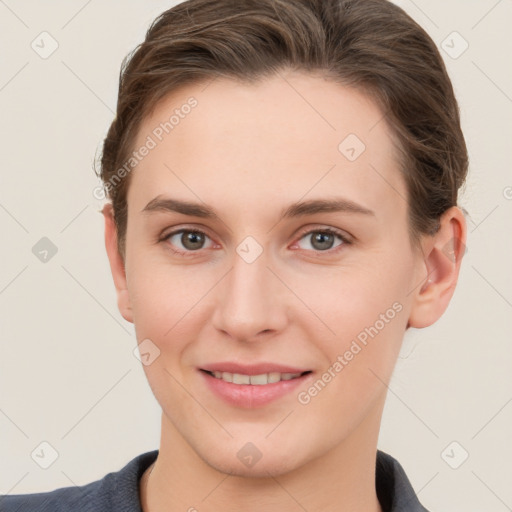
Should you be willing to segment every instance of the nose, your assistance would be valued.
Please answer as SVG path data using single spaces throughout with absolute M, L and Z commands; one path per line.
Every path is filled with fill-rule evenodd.
M 249 342 L 267 339 L 272 335 L 282 331 L 288 322 L 286 302 L 287 298 L 286 289 L 276 276 L 274 271 L 269 269 L 265 250 L 255 261 L 248 263 L 235 252 L 231 270 L 217 287 L 216 303 L 212 321 L 215 328 L 236 340 Z

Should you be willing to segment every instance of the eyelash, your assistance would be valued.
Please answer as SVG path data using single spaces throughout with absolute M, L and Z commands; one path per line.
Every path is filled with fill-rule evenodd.
M 352 244 L 351 240 L 340 232 L 332 228 L 324 228 L 320 229 L 313 229 L 301 232 L 297 241 L 301 240 L 308 235 L 315 234 L 313 233 L 331 234 L 336 236 L 343 242 L 334 248 L 322 251 L 318 250 L 313 250 L 314 253 L 321 254 L 327 254 L 332 255 L 342 250 L 343 246 Z M 201 230 L 196 228 L 192 229 L 184 228 L 167 233 L 160 238 L 158 242 L 166 242 L 174 235 L 182 233 L 197 233 L 209 238 L 208 234 Z M 184 251 L 174 248 L 169 244 L 167 244 L 169 249 L 174 253 L 184 257 L 193 257 L 202 250 L 193 251 Z M 300 249 L 303 250 L 310 251 L 306 249 Z

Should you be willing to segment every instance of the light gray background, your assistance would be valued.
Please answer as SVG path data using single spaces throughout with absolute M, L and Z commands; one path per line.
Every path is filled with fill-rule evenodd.
M 88 483 L 118 469 L 139 453 L 159 447 L 160 411 L 133 351 L 136 345 L 133 327 L 119 315 L 103 242 L 102 203 L 91 193 L 98 184 L 91 165 L 114 114 L 121 58 L 142 40 L 150 21 L 175 3 L 168 1 L 133 1 L 65 0 L 48 2 L 0 0 L 0 98 L 1 156 L 0 227 L 2 234 L 0 277 L 0 461 L 0 493 L 26 493 Z M 511 165 L 512 70 L 510 66 L 512 7 L 511 0 L 402 0 L 398 3 L 428 31 L 435 42 L 455 55 L 464 44 L 455 31 L 470 45 L 457 59 L 442 51 L 458 96 L 471 162 L 468 184 L 460 202 L 470 212 L 468 247 L 457 290 L 449 308 L 437 325 L 408 333 L 390 386 L 378 447 L 400 460 L 423 504 L 432 511 L 512 511 L 511 461 L 512 455 L 511 310 L 512 306 L 511 237 L 512 184 Z M 39 260 L 31 249 L 43 237 L 48 237 L 59 251 L 45 263 Z M 39 52 L 50 50 L 51 41 L 43 30 L 59 43 L 57 50 L 45 60 L 30 46 L 34 40 Z M 52 453 L 42 442 L 48 442 L 59 455 L 47 470 L 40 467 Z M 456 470 L 449 466 L 458 464 L 466 451 L 470 456 Z

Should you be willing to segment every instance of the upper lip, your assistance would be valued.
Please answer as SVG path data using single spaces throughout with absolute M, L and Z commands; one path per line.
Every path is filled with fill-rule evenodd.
M 258 375 L 275 372 L 280 373 L 297 373 L 301 374 L 311 370 L 272 363 L 263 362 L 252 364 L 243 364 L 232 362 L 218 362 L 201 366 L 200 369 L 212 372 L 216 371 L 241 374 L 246 375 Z

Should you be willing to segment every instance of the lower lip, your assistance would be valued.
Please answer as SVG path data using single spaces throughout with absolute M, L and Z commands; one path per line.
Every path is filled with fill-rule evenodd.
M 238 407 L 249 408 L 254 408 L 263 406 L 282 397 L 291 392 L 311 377 L 312 373 L 306 374 L 294 379 L 276 382 L 264 385 L 256 385 L 234 384 L 215 377 L 204 371 L 199 370 L 210 389 L 218 396 L 230 404 Z

